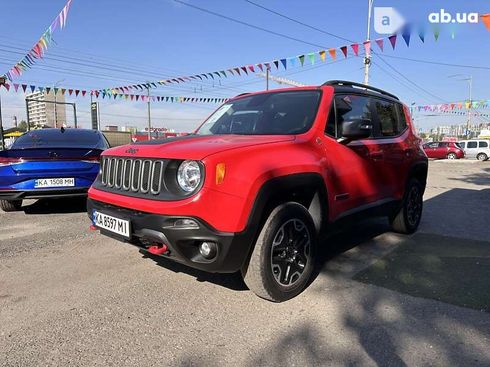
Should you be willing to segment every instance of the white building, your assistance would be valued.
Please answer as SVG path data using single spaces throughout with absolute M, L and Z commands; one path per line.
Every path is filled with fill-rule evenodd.
M 66 109 L 64 104 L 57 104 L 53 102 L 65 102 L 64 96 L 59 93 L 56 95 L 52 92 L 48 93 L 40 92 L 35 92 L 26 96 L 28 113 L 30 123 L 36 126 L 61 127 L 62 125 L 67 123 L 66 118 Z

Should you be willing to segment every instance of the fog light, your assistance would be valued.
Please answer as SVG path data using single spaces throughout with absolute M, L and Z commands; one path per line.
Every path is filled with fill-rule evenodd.
M 212 242 L 202 242 L 199 246 L 199 250 L 201 255 L 207 259 L 211 259 L 215 256 L 217 251 L 217 247 L 216 243 Z

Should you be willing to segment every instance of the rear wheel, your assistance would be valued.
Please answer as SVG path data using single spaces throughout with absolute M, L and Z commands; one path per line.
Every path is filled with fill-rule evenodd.
M 243 278 L 248 287 L 258 296 L 274 302 L 282 302 L 294 297 L 305 289 L 311 277 L 314 266 L 314 257 L 317 239 L 314 223 L 309 213 L 305 207 L 297 203 L 286 203 L 275 208 L 270 215 L 264 225 L 257 240 L 248 265 L 242 271 Z
M 390 219 L 390 223 L 393 231 L 405 234 L 410 234 L 416 231 L 419 225 L 421 219 L 423 207 L 423 191 L 422 184 L 416 179 L 410 179 L 407 185 L 401 207 L 398 210 Z
M 477 155 L 477 159 L 480 161 L 484 161 L 488 159 L 488 156 L 484 153 L 480 153 Z
M 452 159 L 457 159 L 457 155 L 454 153 L 450 153 L 447 155 L 447 159 L 454 160 Z
M 22 205 L 22 200 L 14 200 L 10 201 L 4 200 L 0 200 L 0 207 L 3 211 L 8 212 L 19 211 Z

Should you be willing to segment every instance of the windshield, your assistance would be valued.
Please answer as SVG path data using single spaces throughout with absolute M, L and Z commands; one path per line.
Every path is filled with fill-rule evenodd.
M 300 91 L 294 91 L 267 93 L 244 97 L 237 100 L 226 103 L 213 113 L 205 122 L 196 133 L 202 135 L 234 134 L 249 135 L 279 135 L 300 134 L 309 130 L 312 125 L 316 115 L 321 95 L 320 91 L 314 90 L 304 90 Z
M 26 133 L 21 136 L 12 144 L 11 149 L 51 148 L 80 148 L 101 149 L 105 149 L 108 147 L 101 134 L 94 130 L 86 130 L 66 129 L 62 131 L 61 129 L 46 129 L 44 130 L 33 130 Z

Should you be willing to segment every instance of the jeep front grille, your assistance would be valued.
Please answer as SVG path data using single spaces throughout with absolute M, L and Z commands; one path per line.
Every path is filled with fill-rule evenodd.
M 164 188 L 164 171 L 169 160 L 159 159 L 116 157 L 105 156 L 101 158 L 100 177 L 100 184 L 110 191 L 116 192 L 118 191 L 129 194 L 146 194 L 158 196 Z

